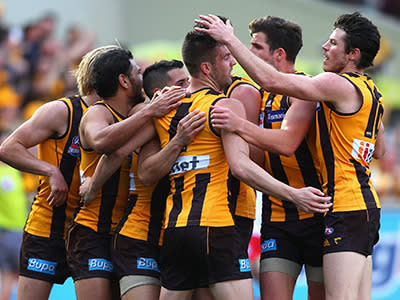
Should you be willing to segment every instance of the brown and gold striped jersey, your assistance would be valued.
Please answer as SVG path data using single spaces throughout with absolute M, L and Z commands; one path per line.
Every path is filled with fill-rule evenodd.
M 333 211 L 353 211 L 380 207 L 379 199 L 370 179 L 370 164 L 375 147 L 376 139 L 384 110 L 382 94 L 368 75 L 356 73 L 345 73 L 340 75 L 348 80 L 357 90 L 362 97 L 362 106 L 354 113 L 346 114 L 337 112 L 327 103 L 321 102 L 317 116 L 317 146 L 323 182 L 323 191 L 333 198 Z
M 67 226 L 69 223 L 79 202 L 79 187 L 80 183 L 79 176 L 79 169 L 80 153 L 78 131 L 79 124 L 83 113 L 87 110 L 87 105 L 79 95 L 71 97 L 59 99 L 68 107 L 69 112 L 67 121 L 68 125 L 67 130 L 63 136 L 59 137 L 51 137 L 38 145 L 38 158 L 60 168 L 61 173 L 62 173 L 69 188 L 68 199 L 63 205 L 56 207 L 51 207 L 46 200 L 50 194 L 51 188 L 48 176 L 39 176 L 39 182 L 38 193 L 35 197 L 25 227 L 25 231 L 33 235 L 49 238 L 64 238 Z
M 128 200 L 129 179 L 130 157 L 124 160 L 121 166 L 104 184 L 94 200 L 87 205 L 80 205 L 74 217 L 74 222 L 88 227 L 99 233 L 112 233 L 116 227 L 122 216 Z M 85 149 L 81 146 L 81 159 L 80 170 L 81 180 L 85 177 L 92 176 L 100 159 L 102 154 L 98 153 L 91 149 Z M 103 101 L 99 101 L 93 105 L 104 105 L 110 112 L 114 118 L 114 122 L 120 122 L 125 118 Z
M 183 148 L 181 153 L 170 171 L 171 188 L 166 205 L 164 227 L 207 226 L 221 227 L 234 225 L 230 203 L 230 182 L 229 167 L 224 152 L 221 139 L 210 123 L 210 106 L 226 96 L 208 88 L 204 88 L 197 91 L 184 98 L 178 109 L 172 111 L 162 118 L 155 119 L 155 126 L 163 148 L 176 133 L 178 123 L 187 113 L 196 109 L 206 113 L 207 119 L 205 128 L 196 136 L 190 144 Z

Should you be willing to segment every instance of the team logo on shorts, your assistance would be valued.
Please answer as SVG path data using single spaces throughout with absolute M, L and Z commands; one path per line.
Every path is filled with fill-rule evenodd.
M 158 272 L 160 272 L 159 268 L 158 270 L 158 265 L 156 260 L 152 258 L 147 258 L 139 257 L 137 260 L 137 268 L 139 269 L 152 270 Z
M 265 241 L 261 244 L 261 253 L 265 253 L 265 252 L 277 250 L 276 240 L 274 239 L 270 239 Z
M 69 147 L 67 153 L 71 155 L 72 156 L 76 157 L 80 157 L 80 143 L 79 136 L 74 136 L 72 139 L 71 145 Z
M 250 259 L 239 259 L 240 271 L 241 272 L 247 272 L 251 271 L 249 260 Z
M 44 260 L 36 258 L 29 258 L 28 263 L 27 269 L 33 271 L 46 274 L 55 275 L 56 269 L 58 263 Z
M 333 233 L 334 232 L 334 228 L 330 227 L 326 227 L 325 230 L 325 235 L 329 235 Z
M 113 263 L 105 259 L 99 258 L 95 258 L 93 259 L 89 259 L 88 262 L 89 271 L 93 271 L 98 270 L 102 271 L 111 272 L 113 271 Z

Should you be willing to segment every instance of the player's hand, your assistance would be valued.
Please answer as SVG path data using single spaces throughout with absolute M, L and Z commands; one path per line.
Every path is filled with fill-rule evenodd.
M 79 190 L 80 198 L 81 196 L 81 203 L 82 201 L 83 205 L 87 205 L 95 198 L 97 193 L 93 191 L 92 191 L 91 187 L 92 179 L 91 177 L 85 177 L 81 183 Z
M 219 106 L 212 106 L 211 109 L 211 120 L 212 126 L 216 129 L 220 129 L 231 132 L 237 132 L 240 126 L 240 124 L 245 120 L 241 118 L 236 114 L 229 109 L 225 107 Z
M 195 19 L 195 22 L 203 27 L 194 26 L 194 30 L 201 32 L 204 32 L 208 34 L 218 42 L 226 44 L 229 40 L 234 34 L 234 30 L 229 20 L 227 20 L 226 24 L 218 17 L 209 13 L 208 15 L 200 15 L 199 18 L 201 19 Z
M 313 187 L 303 187 L 305 188 L 295 189 L 293 196 L 293 201 L 298 208 L 306 212 L 317 213 L 323 213 L 327 212 L 332 205 L 330 196 L 324 196 L 324 193 L 317 189 Z
M 151 111 L 151 115 L 154 117 L 161 117 L 165 115 L 172 110 L 177 108 L 181 104 L 180 100 L 186 96 L 186 89 L 178 86 L 174 86 L 170 87 L 165 87 L 160 91 L 156 92 L 150 102 L 148 107 Z
M 51 189 L 50 195 L 48 196 L 47 201 L 50 206 L 55 207 L 61 206 L 67 199 L 69 189 L 61 172 L 58 168 L 54 168 L 53 172 L 49 177 L 49 182 Z
M 188 114 L 182 119 L 179 122 L 177 128 L 177 132 L 174 138 L 180 143 L 182 147 L 188 145 L 199 132 L 204 129 L 204 124 L 207 119 L 204 112 L 199 112 L 199 109 L 196 109 Z

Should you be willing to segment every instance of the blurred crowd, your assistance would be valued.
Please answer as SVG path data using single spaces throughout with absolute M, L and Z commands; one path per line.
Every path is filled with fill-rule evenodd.
M 24 24 L 20 27 L 10 27 L 0 21 L 0 130 L 11 130 L 23 120 L 29 117 L 38 106 L 44 102 L 77 92 L 75 81 L 71 72 L 79 62 L 82 55 L 94 47 L 94 36 L 83 31 L 80 27 L 75 25 L 68 28 L 64 40 L 57 39 L 54 33 L 57 20 L 55 15 L 48 13 L 34 21 Z
M 346 3 L 350 4 L 361 5 L 370 6 L 374 9 L 376 9 L 381 12 L 385 14 L 390 15 L 398 19 L 400 19 L 400 1 L 398 0 L 328 0 L 330 1 Z

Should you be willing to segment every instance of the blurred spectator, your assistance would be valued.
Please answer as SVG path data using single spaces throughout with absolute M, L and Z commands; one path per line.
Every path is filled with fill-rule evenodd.
M 21 175 L 19 171 L 5 164 L 0 161 L 0 254 L 0 271 L 1 275 L 0 300 L 8 300 L 17 281 L 18 276 L 20 247 L 22 239 L 22 231 L 24 226 L 27 213 L 27 202 Z M 4 139 L 6 134 L 0 133 L 0 144 Z

